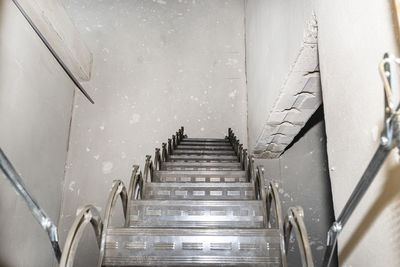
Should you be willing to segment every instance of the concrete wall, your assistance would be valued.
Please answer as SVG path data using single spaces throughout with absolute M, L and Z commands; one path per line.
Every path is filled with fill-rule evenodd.
M 340 212 L 351 192 L 367 165 L 379 143 L 379 135 L 383 125 L 384 103 L 382 84 L 377 69 L 378 64 L 385 51 L 391 51 L 399 56 L 395 38 L 390 1 L 326 1 L 317 8 L 317 15 L 319 22 L 319 52 L 322 87 L 325 110 L 329 165 L 336 216 Z M 400 186 L 398 180 L 400 174 L 397 155 L 393 155 L 381 171 L 365 196 L 362 204 L 358 207 L 339 240 L 339 261 L 344 266 L 399 266 L 400 262 L 398 233 L 399 195 Z M 399 87 L 395 82 L 396 91 Z
M 247 58 L 249 121 L 249 144 L 252 145 L 263 122 L 263 113 L 268 112 L 292 60 L 297 47 L 302 38 L 303 27 L 310 13 L 315 10 L 318 23 L 318 45 L 327 139 L 327 151 L 329 162 L 335 214 L 338 215 L 373 154 L 379 142 L 379 135 L 383 125 L 384 103 L 382 84 L 377 71 L 377 66 L 384 52 L 389 51 L 397 52 L 390 1 L 325 1 L 314 4 L 312 0 L 301 1 L 248 1 L 246 14 L 247 30 Z M 360 205 L 344 230 L 339 241 L 339 262 L 341 266 L 380 266 L 383 262 L 387 266 L 398 266 L 400 257 L 398 251 L 399 243 L 396 237 L 398 230 L 399 185 L 395 177 L 399 175 L 398 160 L 393 154 L 381 171 Z M 257 110 L 263 111 L 258 115 Z
M 59 215 L 64 175 L 64 169 L 67 153 L 68 137 L 74 87 L 64 72 L 11 1 L 2 0 L 0 4 L 0 125 L 0 145 L 23 178 L 25 182 L 39 203 L 56 223 Z M 10 184 L 0 171 L 0 266 L 51 266 L 54 256 L 47 235 L 35 220 Z
M 301 138 L 295 143 L 278 159 L 258 159 L 255 163 L 264 165 L 266 184 L 273 180 L 278 181 L 279 186 L 278 190 L 284 214 L 286 214 L 289 207 L 299 205 L 303 207 L 305 216 L 305 222 L 307 229 L 314 259 L 315 266 L 321 266 L 325 247 L 325 236 L 330 226 L 333 219 L 332 198 L 330 190 L 328 164 L 326 154 L 326 140 L 324 124 L 323 120 L 317 120 L 310 125 L 306 125 L 307 130 Z M 288 262 L 289 266 L 298 266 L 299 262 L 299 256 L 297 246 L 297 242 L 292 238 L 288 254 Z
M 302 45 L 303 35 L 307 28 L 306 21 L 312 17 L 312 0 L 296 1 L 297 0 L 281 1 L 272 1 L 252 0 L 246 2 L 246 56 L 248 103 L 248 125 L 249 147 L 252 151 L 262 131 L 274 104 L 278 96 L 288 74 L 291 66 L 294 62 Z
M 72 1 L 64 0 L 67 10 L 93 54 L 93 69 L 91 81 L 87 84 L 97 104 L 91 106 L 80 94 L 76 96 L 67 170 L 61 221 L 62 240 L 71 225 L 78 207 L 88 203 L 104 208 L 113 179 L 121 179 L 128 184 L 132 164 L 139 164 L 143 167 L 146 154 L 154 155 L 154 148 L 159 147 L 181 126 L 185 126 L 186 133 L 193 137 L 224 137 L 229 126 L 233 128 L 246 144 L 246 106 L 244 44 L 244 1 L 238 1 L 87 1 Z M 78 256 L 77 266 L 92 266 L 97 259 L 96 246 L 94 242 L 82 244 L 82 251 L 87 259 Z

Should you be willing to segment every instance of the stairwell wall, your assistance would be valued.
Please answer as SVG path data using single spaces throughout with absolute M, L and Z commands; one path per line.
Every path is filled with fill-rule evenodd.
M 95 106 L 88 104 L 84 98 L 77 94 L 75 98 L 69 157 L 67 162 L 66 179 L 61 219 L 61 237 L 62 243 L 80 205 L 91 203 L 98 207 L 103 213 L 113 179 L 122 179 L 127 186 L 130 177 L 132 164 L 139 164 L 143 168 L 146 153 L 154 156 L 154 148 L 159 147 L 183 125 L 189 137 L 210 137 L 223 138 L 230 126 L 243 138 L 242 143 L 247 141 L 244 36 L 244 1 L 239 0 L 227 1 L 96 1 L 92 0 L 82 1 L 63 0 L 64 5 L 93 55 L 93 68 L 91 81 L 86 84 L 96 102 Z M 75 266 L 94 266 L 98 258 L 96 244 L 91 236 L 83 238 Z
M 270 111 L 271 105 L 276 97 L 302 38 L 303 28 L 308 17 L 314 10 L 318 23 L 318 47 L 327 139 L 327 152 L 335 215 L 338 216 L 351 192 L 361 176 L 379 143 L 379 136 L 383 126 L 384 100 L 382 85 L 377 69 L 384 52 L 391 51 L 398 54 L 394 24 L 391 7 L 392 1 L 315 1 L 304 0 L 300 1 L 248 1 L 246 10 L 248 95 L 249 115 L 249 140 L 250 148 L 256 140 L 259 129 L 264 123 L 263 118 L 256 114 L 257 108 L 264 113 Z M 339 265 L 344 266 L 379 266 L 383 263 L 388 266 L 396 266 L 400 265 L 398 230 L 398 208 L 400 203 L 398 177 L 400 171 L 398 165 L 399 159 L 394 151 L 379 173 L 339 239 Z M 299 155 L 298 161 L 307 160 Z
M 57 224 L 61 205 L 62 185 L 67 154 L 68 137 L 74 90 L 74 85 L 15 6 L 11 1 L 1 0 L 0 5 L 0 146 L 7 155 L 39 204 Z M 28 210 L 24 202 L 16 193 L 10 183 L 0 170 L 0 266 L 52 266 L 55 259 L 48 237 Z

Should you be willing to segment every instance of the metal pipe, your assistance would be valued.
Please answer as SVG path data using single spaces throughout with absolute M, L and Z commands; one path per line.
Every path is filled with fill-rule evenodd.
M 45 45 L 56 60 L 58 62 L 69 77 L 78 88 L 89 101 L 93 104 L 95 103 L 93 100 L 80 83 L 74 75 L 69 69 L 56 52 L 34 23 L 22 7 L 18 2 L 17 0 L 12 0 L 13 2 L 25 18 L 36 33 Z
M 57 227 L 53 222 L 49 216 L 40 207 L 35 199 L 31 194 L 25 185 L 22 179 L 13 166 L 1 148 L 0 149 L 0 167 L 6 177 L 10 182 L 26 204 L 28 208 L 32 214 L 41 226 L 47 233 L 51 243 L 56 258 L 59 263 L 61 256 L 61 250 L 59 246 L 58 240 L 58 236 Z

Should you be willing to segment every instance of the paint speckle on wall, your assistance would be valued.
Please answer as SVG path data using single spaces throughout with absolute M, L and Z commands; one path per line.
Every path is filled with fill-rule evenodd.
M 129 122 L 130 124 L 134 124 L 139 122 L 141 117 L 139 114 L 135 113 L 136 114 L 133 114 Z
M 75 181 L 71 181 L 68 188 L 70 191 L 74 191 L 74 189 L 76 182 Z
M 108 161 L 106 161 L 102 163 L 102 171 L 104 174 L 108 174 L 111 173 L 111 172 L 113 168 L 113 163 Z

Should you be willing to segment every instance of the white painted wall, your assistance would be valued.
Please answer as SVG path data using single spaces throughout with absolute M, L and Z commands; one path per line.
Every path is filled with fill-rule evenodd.
M 327 147 L 335 213 L 338 215 L 373 154 L 379 142 L 378 137 L 383 125 L 383 109 L 384 101 L 381 81 L 378 74 L 377 66 L 384 52 L 389 51 L 397 52 L 390 1 L 323 1 L 315 4 L 309 0 L 297 1 L 248 1 L 246 12 L 247 59 L 249 122 L 249 142 L 252 147 L 265 117 L 265 113 L 269 111 L 278 93 L 302 37 L 304 25 L 309 15 L 314 9 L 318 21 L 319 55 L 327 138 Z M 398 159 L 393 155 L 387 162 L 367 193 L 364 200 L 348 223 L 339 241 L 339 260 L 341 266 L 400 266 L 398 234 L 399 183 L 397 178 L 399 174 Z
M 325 1 L 318 9 L 317 16 L 319 20 L 319 50 L 322 87 L 326 118 L 326 128 L 328 140 L 328 154 L 335 211 L 338 214 L 367 165 L 379 143 L 379 135 L 383 125 L 384 103 L 382 84 L 377 69 L 384 52 L 391 51 L 399 55 L 396 46 L 390 1 Z M 381 171 L 365 196 L 364 201 L 358 208 L 350 220 L 339 241 L 339 261 L 344 266 L 400 266 L 398 230 L 400 185 L 398 179 L 400 172 L 397 157 L 393 154 Z
M 11 1 L 1 0 L 0 5 L 0 134 L 0 146 L 5 152 L 39 203 L 56 223 L 59 216 L 64 175 L 64 167 L 67 156 L 68 137 L 74 87 L 64 72 Z M 54 256 L 47 235 L 34 219 L 23 202 L 0 171 L 0 266 L 52 266 Z
M 303 208 L 305 216 L 304 219 L 307 229 L 315 266 L 318 267 L 322 266 L 326 237 L 325 235 L 329 228 L 333 219 L 332 197 L 330 191 L 329 178 L 328 161 L 326 155 L 326 141 L 324 125 L 324 120 L 314 122 L 312 126 L 307 126 L 308 131 L 288 150 L 279 159 L 257 159 L 255 164 L 262 164 L 265 169 L 265 176 L 266 184 L 273 180 L 278 181 L 279 186 L 278 190 L 284 214 L 286 214 L 288 208 L 299 204 Z M 299 266 L 299 255 L 297 247 L 297 241 L 293 240 L 290 244 L 288 255 L 288 266 Z
M 121 179 L 128 184 L 132 164 L 139 164 L 143 167 L 146 154 L 154 155 L 154 148 L 158 147 L 175 133 L 180 126 L 185 126 L 186 133 L 193 137 L 223 137 L 231 126 L 246 144 L 247 136 L 244 43 L 244 1 L 130 1 L 73 1 L 65 0 L 64 5 L 93 54 L 93 69 L 91 81 L 87 84 L 97 104 L 91 106 L 82 96 L 77 94 L 73 118 L 70 151 L 68 158 L 61 222 L 62 240 L 71 225 L 79 206 L 89 203 L 104 208 L 113 179 Z M 81 248 L 86 257 L 78 259 L 77 266 L 91 266 L 96 261 L 95 244 L 83 243 Z M 91 245 L 93 254 L 88 256 Z
M 276 1 L 250 0 L 252 1 L 246 1 L 246 53 L 248 113 L 248 126 L 249 148 L 253 150 L 276 100 L 288 74 L 291 66 L 294 62 L 301 46 L 304 38 L 303 34 L 306 29 L 306 21 L 310 19 L 312 14 L 312 6 L 313 0 L 295 1 L 297 0 Z

